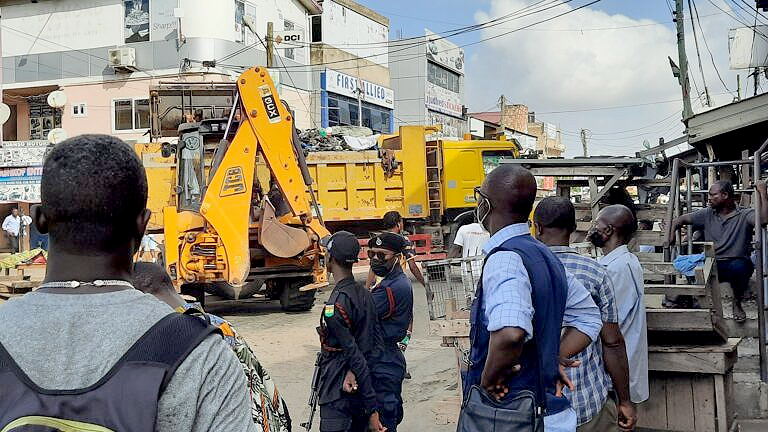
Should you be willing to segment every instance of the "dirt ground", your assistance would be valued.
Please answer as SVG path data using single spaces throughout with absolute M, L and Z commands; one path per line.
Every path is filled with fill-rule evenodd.
M 306 420 L 310 410 L 307 404 L 314 362 L 320 344 L 315 329 L 318 324 L 323 302 L 331 294 L 329 288 L 318 294 L 314 307 L 310 312 L 298 313 L 286 313 L 281 311 L 278 302 L 237 304 L 225 303 L 207 305 L 207 310 L 228 319 L 247 340 L 262 363 L 273 377 L 289 408 L 294 431 L 301 431 L 300 424 Z M 405 380 L 403 388 L 404 410 L 404 420 L 397 430 L 425 432 L 455 431 L 455 422 L 450 413 L 458 414 L 457 394 L 457 382 L 453 349 L 440 346 L 441 338 L 427 334 L 429 318 L 424 287 L 414 281 L 414 316 L 413 339 L 406 353 L 411 380 Z M 313 430 L 318 430 L 319 411 L 314 420 Z M 360 282 L 364 281 L 365 273 L 355 273 Z

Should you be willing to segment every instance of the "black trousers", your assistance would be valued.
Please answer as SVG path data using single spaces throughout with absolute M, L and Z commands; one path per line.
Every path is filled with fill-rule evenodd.
M 365 415 L 365 411 L 363 403 L 360 397 L 343 395 L 341 399 L 326 404 L 320 405 L 320 432 L 368 432 L 369 417 Z
M 754 266 L 752 262 L 749 258 L 728 258 L 717 260 L 718 277 L 720 282 L 729 282 L 734 293 L 734 297 L 740 301 L 744 296 L 749 284 L 749 281 L 754 270 Z
M 7 235 L 9 239 L 11 248 L 14 254 L 20 251 L 19 246 L 19 237 L 8 234 Z

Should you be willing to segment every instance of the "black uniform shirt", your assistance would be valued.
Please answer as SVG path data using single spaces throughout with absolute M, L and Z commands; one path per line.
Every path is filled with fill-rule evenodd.
M 325 328 L 324 353 L 321 368 L 320 404 L 332 402 L 342 397 L 343 381 L 347 371 L 351 370 L 355 374 L 358 385 L 358 393 L 363 400 L 367 412 L 371 413 L 376 407 L 376 394 L 374 390 L 370 371 L 379 357 L 382 349 L 382 343 L 373 301 L 370 293 L 350 277 L 338 282 L 325 305 L 321 315 L 321 321 Z

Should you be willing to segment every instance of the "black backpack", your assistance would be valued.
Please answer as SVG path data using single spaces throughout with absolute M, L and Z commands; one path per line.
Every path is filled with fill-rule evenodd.
M 142 432 L 155 430 L 158 400 L 178 367 L 191 352 L 209 335 L 218 330 L 198 318 L 176 313 L 172 313 L 163 318 L 145 333 L 100 380 L 88 388 L 72 390 L 50 390 L 41 388 L 34 384 L 11 357 L 0 343 L 0 432 Z

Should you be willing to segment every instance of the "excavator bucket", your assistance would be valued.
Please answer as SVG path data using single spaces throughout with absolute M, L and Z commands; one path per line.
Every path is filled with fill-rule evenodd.
M 300 254 L 310 246 L 310 240 L 307 232 L 301 229 L 288 226 L 279 222 L 275 214 L 274 208 L 267 198 L 263 199 L 261 227 L 259 239 L 262 246 L 272 255 L 282 258 L 288 258 L 296 256 Z

